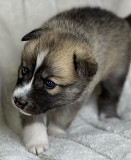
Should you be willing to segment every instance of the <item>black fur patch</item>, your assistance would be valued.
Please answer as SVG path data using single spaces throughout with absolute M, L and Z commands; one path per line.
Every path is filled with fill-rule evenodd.
M 93 77 L 96 73 L 97 71 L 97 67 L 98 69 L 97 63 L 93 62 L 92 62 L 89 60 L 84 60 L 76 57 L 78 56 L 74 55 L 74 61 L 75 69 L 77 73 L 81 78 L 85 78 L 89 80 L 89 78 Z

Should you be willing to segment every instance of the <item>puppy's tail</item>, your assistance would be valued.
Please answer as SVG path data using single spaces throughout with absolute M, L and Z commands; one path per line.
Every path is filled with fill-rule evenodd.
M 129 15 L 129 16 L 124 19 L 129 23 L 130 27 L 131 25 L 131 15 Z

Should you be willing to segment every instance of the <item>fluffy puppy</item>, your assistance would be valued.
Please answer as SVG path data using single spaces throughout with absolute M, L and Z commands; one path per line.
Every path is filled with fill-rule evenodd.
M 118 101 L 120 97 L 125 79 L 128 71 L 130 60 L 130 28 L 127 22 L 123 19 L 119 18 L 113 14 L 104 10 L 97 8 L 80 8 L 76 9 L 73 9 L 59 14 L 47 21 L 41 28 L 34 30 L 23 37 L 21 41 L 28 41 L 25 45 L 22 55 L 20 67 L 19 67 L 17 84 L 13 94 L 14 105 L 19 109 L 22 114 L 20 114 L 21 122 L 23 129 L 23 140 L 25 145 L 29 151 L 35 154 L 39 154 L 48 148 L 48 141 L 46 127 L 46 121 L 43 114 L 47 111 L 51 109 L 51 113 L 47 112 L 49 115 L 48 122 L 49 128 L 48 130 L 50 135 L 61 137 L 65 137 L 67 133 L 63 130 L 68 127 L 77 112 L 85 101 L 89 98 L 91 94 L 99 84 L 101 87 L 101 93 L 98 98 L 98 105 L 101 118 L 109 118 L 117 116 L 116 109 Z

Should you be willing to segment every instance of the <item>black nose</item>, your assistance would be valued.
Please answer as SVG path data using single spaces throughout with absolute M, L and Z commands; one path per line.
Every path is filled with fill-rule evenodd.
M 17 107 L 21 109 L 24 109 L 27 104 L 28 104 L 26 100 L 22 97 L 19 98 L 15 97 L 14 98 L 14 102 Z

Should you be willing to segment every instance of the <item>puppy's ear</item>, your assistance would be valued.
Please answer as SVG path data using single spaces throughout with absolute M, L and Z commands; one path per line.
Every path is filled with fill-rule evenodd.
M 98 66 L 94 59 L 93 58 L 89 58 L 79 57 L 78 55 L 74 54 L 74 64 L 76 72 L 79 77 L 83 79 L 83 78 L 87 80 L 89 80 L 96 74 L 98 67 Z
M 25 41 L 36 39 L 42 35 L 43 31 L 43 29 L 41 28 L 37 29 L 36 29 L 27 34 L 20 40 Z

